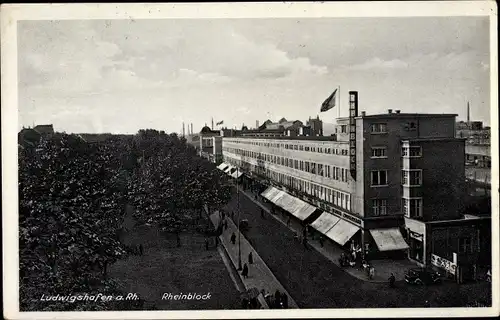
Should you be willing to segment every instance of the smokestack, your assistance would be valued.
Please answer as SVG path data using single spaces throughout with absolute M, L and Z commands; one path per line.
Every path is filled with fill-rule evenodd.
M 194 134 L 193 127 L 193 123 L 190 124 L 191 129 L 191 133 Z
M 185 124 L 183 121 L 182 126 L 182 134 L 184 138 L 185 135 Z
M 388 109 L 388 113 L 391 114 L 392 114 L 392 109 Z
M 470 105 L 468 100 L 467 105 L 467 125 L 470 129 Z
M 362 111 L 361 114 L 362 117 L 366 116 L 366 112 L 364 111 Z
M 214 130 L 214 121 L 212 116 L 211 127 L 211 129 Z
M 256 120 L 256 129 L 260 128 L 259 127 L 259 120 Z

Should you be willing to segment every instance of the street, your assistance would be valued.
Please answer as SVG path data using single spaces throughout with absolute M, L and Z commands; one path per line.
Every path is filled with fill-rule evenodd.
M 442 285 L 432 286 L 408 286 L 403 279 L 397 279 L 396 288 L 389 288 L 387 283 L 371 283 L 355 278 L 347 273 L 313 249 L 307 249 L 295 239 L 294 233 L 266 213 L 266 219 L 261 217 L 260 208 L 244 195 L 240 194 L 241 219 L 249 220 L 250 229 L 244 234 L 277 278 L 301 308 L 364 308 L 387 307 L 458 307 L 473 303 L 477 301 L 491 303 L 491 288 L 488 283 L 483 282 L 459 285 L 453 282 L 445 281 Z M 236 211 L 237 198 L 235 191 L 232 199 L 225 208 L 226 212 Z

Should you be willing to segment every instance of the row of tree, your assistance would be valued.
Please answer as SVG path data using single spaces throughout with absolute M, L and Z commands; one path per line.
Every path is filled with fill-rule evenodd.
M 119 294 L 117 282 L 106 276 L 108 266 L 126 255 L 124 248 L 117 235 L 122 226 L 126 207 L 132 205 L 136 210 L 136 217 L 143 221 L 157 224 L 165 231 L 178 233 L 187 228 L 186 219 L 199 211 L 204 203 L 214 207 L 228 201 L 230 194 L 215 166 L 197 157 L 194 149 L 187 145 L 185 140 L 176 135 L 152 130 L 141 130 L 137 135 L 129 137 L 112 137 L 95 144 L 87 142 L 73 135 L 59 134 L 50 139 L 42 139 L 33 149 L 21 149 L 19 155 L 19 229 L 20 277 L 20 307 L 22 311 L 59 310 L 104 310 L 133 308 L 130 303 L 111 302 L 78 301 L 74 303 L 41 301 L 42 295 L 95 294 Z

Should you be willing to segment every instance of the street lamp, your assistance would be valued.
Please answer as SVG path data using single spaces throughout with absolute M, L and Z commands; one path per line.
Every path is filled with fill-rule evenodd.
M 237 199 L 238 225 L 238 267 L 237 271 L 242 270 L 241 253 L 241 240 L 240 221 L 240 210 L 239 191 L 239 183 L 238 179 L 239 169 L 237 166 L 236 177 L 237 195 Z

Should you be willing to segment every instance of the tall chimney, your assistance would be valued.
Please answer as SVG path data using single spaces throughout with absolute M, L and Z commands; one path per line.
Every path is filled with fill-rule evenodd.
M 212 116 L 211 124 L 211 128 L 213 131 L 214 127 L 214 121 Z
M 467 125 L 469 129 L 470 127 L 470 105 L 468 100 L 467 105 Z
M 259 120 L 256 120 L 256 129 L 260 128 L 259 127 Z
M 193 123 L 190 124 L 191 130 L 191 134 L 194 134 L 193 127 Z
M 182 126 L 182 134 L 184 138 L 185 135 L 185 124 L 183 121 Z
M 388 113 L 391 114 L 392 114 L 392 109 L 388 109 Z

